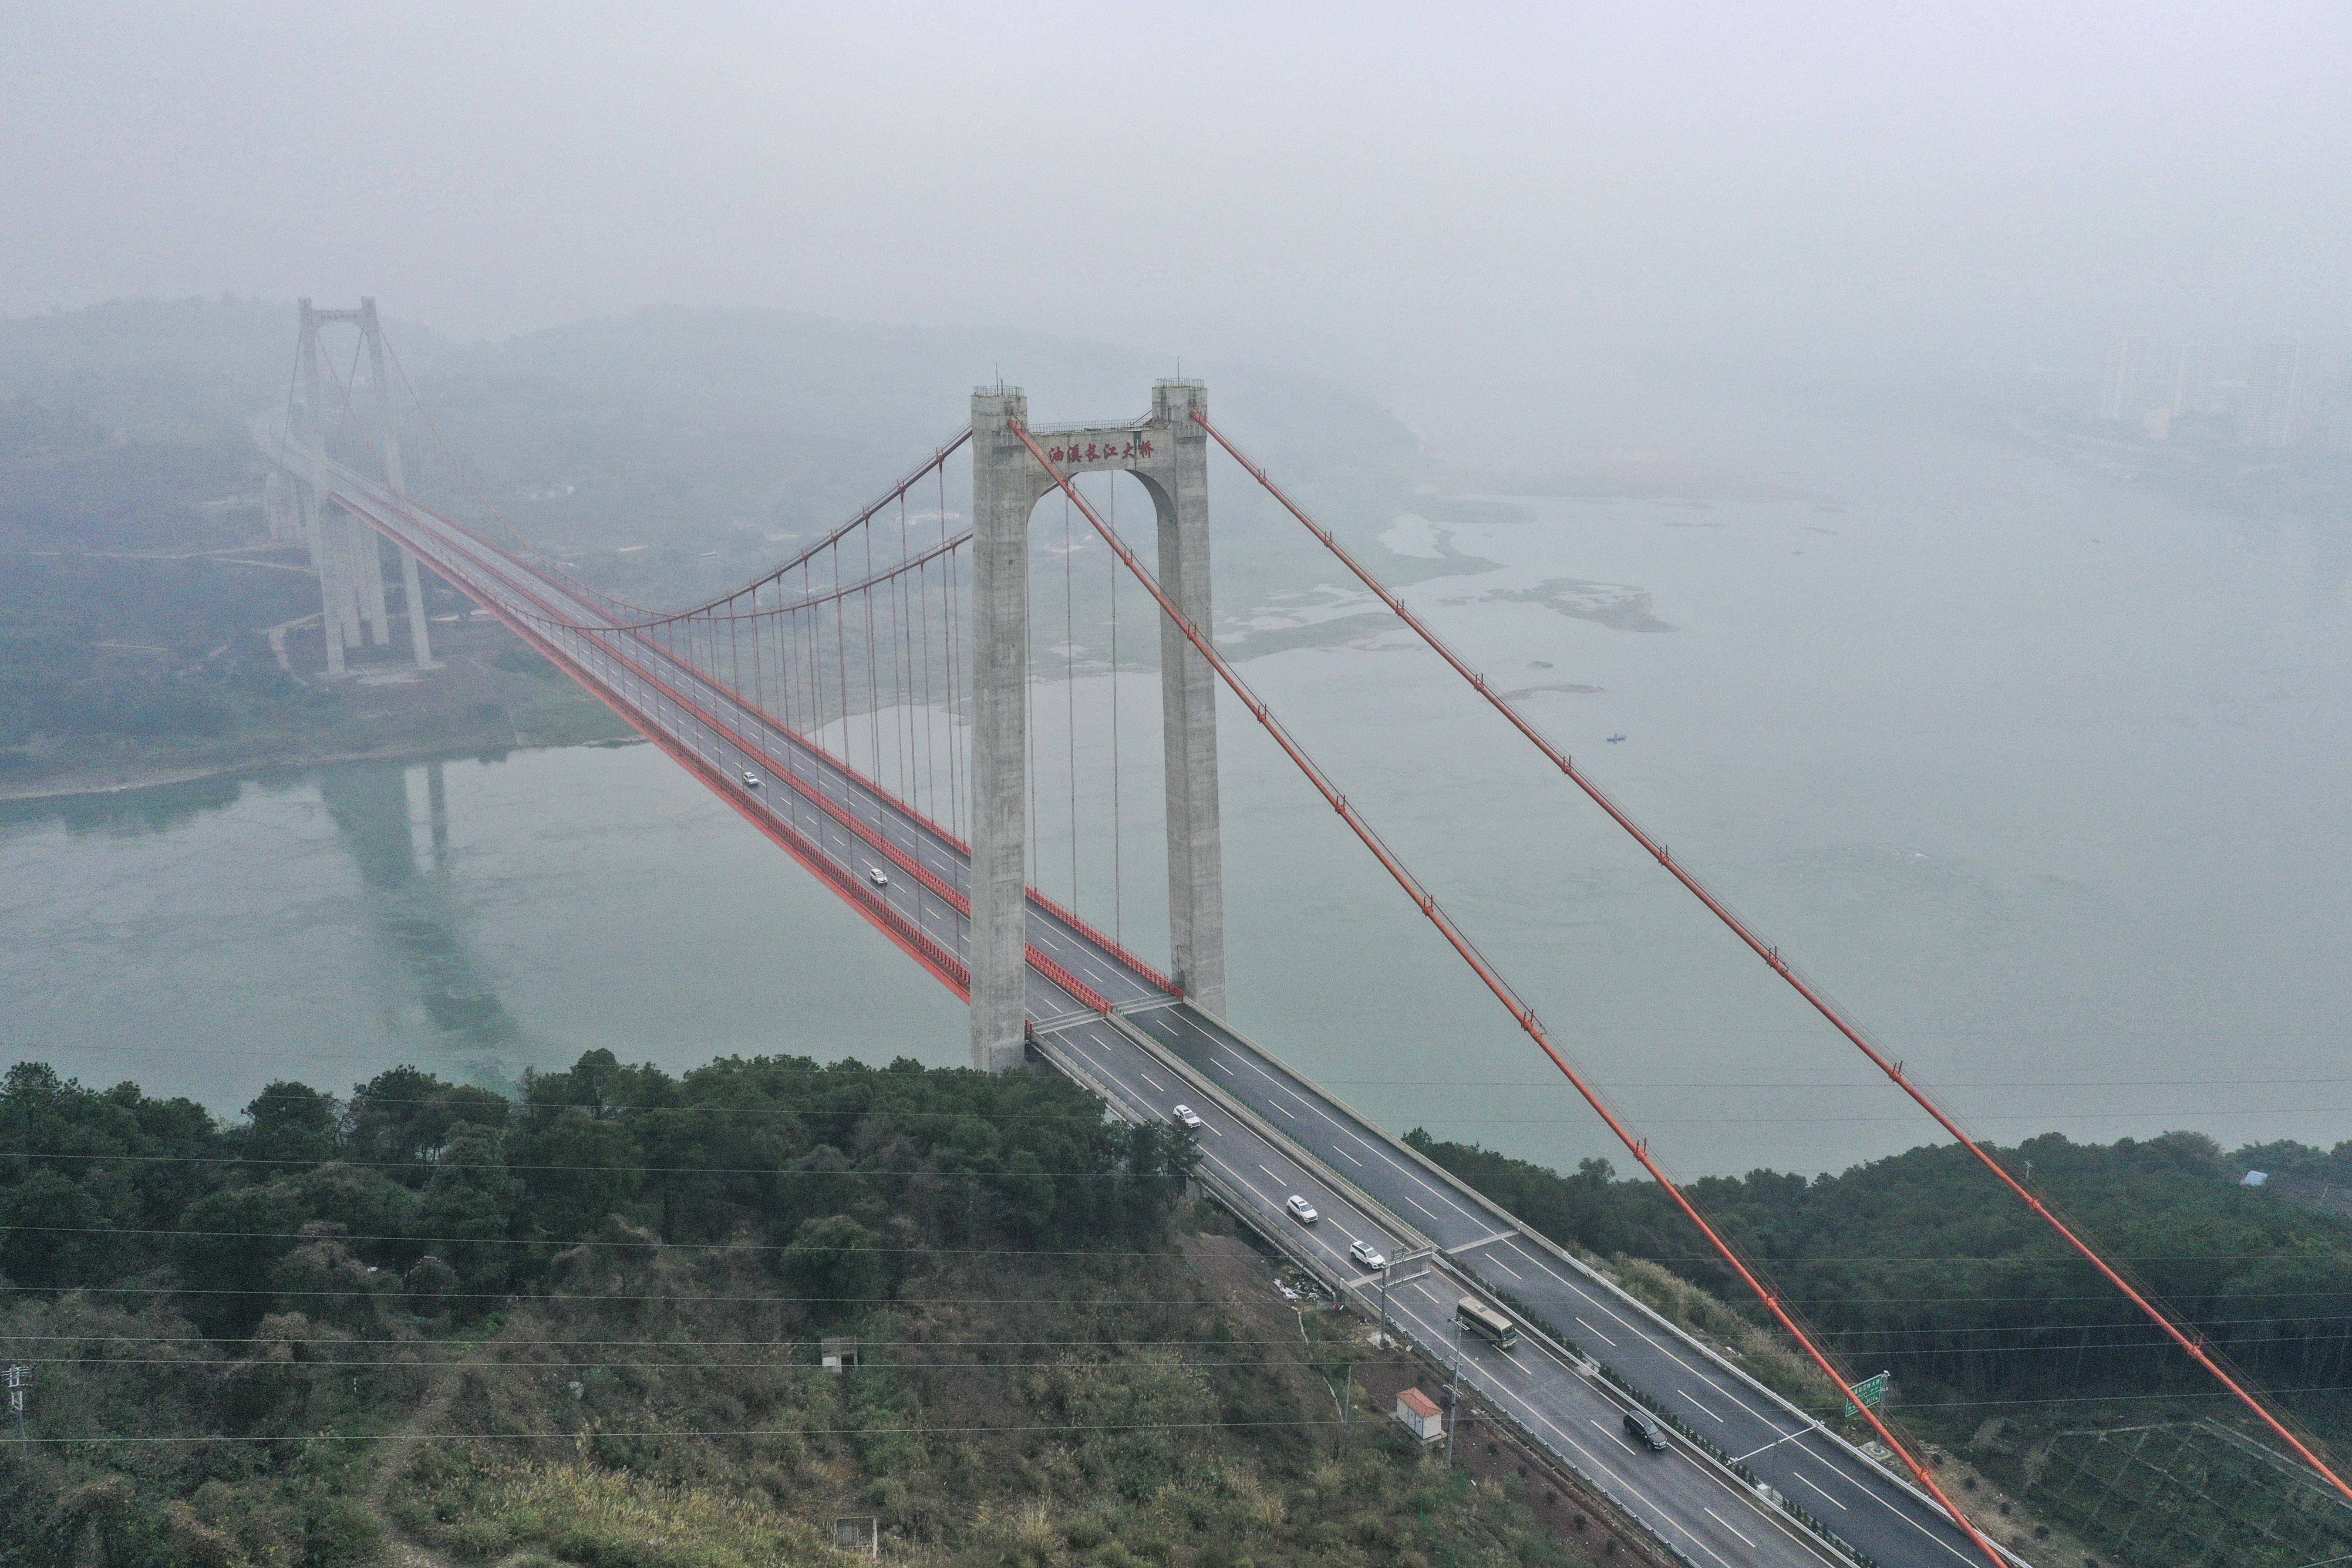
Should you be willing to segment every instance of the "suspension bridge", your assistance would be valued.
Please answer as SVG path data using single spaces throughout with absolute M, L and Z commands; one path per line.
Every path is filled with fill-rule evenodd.
M 380 540 L 396 548 L 400 613 L 415 663 L 432 660 L 421 583 L 428 568 L 604 702 L 970 1005 L 973 1067 L 1011 1071 L 1034 1057 L 1081 1082 L 1130 1121 L 1198 1117 L 1203 1184 L 1299 1263 L 1441 1365 L 1650 1532 L 1663 1553 L 1721 1566 L 1871 1561 L 1890 1568 L 2018 1561 L 1947 1496 L 1920 1450 L 1865 1405 L 1874 1453 L 1849 1443 L 1284 1063 L 1233 1025 L 1226 990 L 1218 751 L 1219 704 L 1259 725 L 1797 1345 L 1842 1387 L 1853 1383 L 1750 1260 L 1688 1198 L 1639 1134 L 1555 1043 L 1543 1022 L 1213 642 L 1209 451 L 1220 447 L 1526 740 L 2126 1299 L 2340 1495 L 2352 1493 L 2315 1445 L 1928 1094 L 1312 518 L 1212 421 L 1201 383 L 1162 381 L 1139 417 L 1075 427 L 1034 428 L 1022 391 L 998 384 L 973 393 L 968 422 L 869 505 L 753 580 L 681 610 L 648 610 L 581 581 L 506 527 L 412 495 L 403 435 L 423 415 L 370 300 L 354 310 L 302 310 L 288 405 L 255 426 L 273 468 L 267 500 L 275 528 L 307 545 L 321 583 L 326 673 L 341 675 L 352 650 L 391 643 L 394 600 Z M 1169 965 L 1156 967 L 1124 941 L 1122 902 L 1092 922 L 1080 912 L 1080 785 L 1070 763 L 1067 903 L 1035 886 L 1041 833 L 1033 668 L 1033 516 L 1056 493 L 1112 556 L 1113 691 L 1120 584 L 1140 590 L 1158 661 Z M 1080 479 L 1126 474 L 1150 500 L 1155 549 L 1150 564 Z M 1456 1331 L 1455 1304 L 1466 1297 L 1508 1313 L 1526 1330 L 1508 1349 Z M 1672 1452 L 1654 1456 L 1624 1440 L 1620 1417 L 1636 1397 L 1675 1419 Z M 1066 649 L 1074 602 L 1068 540 L 1061 550 Z M 348 366 L 329 354 L 328 328 L 354 331 Z

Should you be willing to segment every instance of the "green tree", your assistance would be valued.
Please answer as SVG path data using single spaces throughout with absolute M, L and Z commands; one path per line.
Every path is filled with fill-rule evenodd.
M 846 1215 L 835 1215 L 804 1222 L 782 1256 L 783 1274 L 816 1320 L 826 1321 L 851 1316 L 864 1310 L 877 1293 L 882 1279 L 879 1243 L 873 1233 Z

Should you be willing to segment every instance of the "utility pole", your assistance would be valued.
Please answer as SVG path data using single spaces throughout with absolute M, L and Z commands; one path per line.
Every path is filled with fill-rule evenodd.
M 13 1363 L 6 1370 L 6 1379 L 9 1394 L 9 1405 L 15 1415 L 20 1445 L 27 1440 L 26 1416 L 28 1392 L 34 1378 L 34 1368 L 21 1363 Z
M 1456 1337 L 1457 1355 L 1451 1363 L 1445 1419 L 1446 1450 L 1445 1461 L 1449 1469 L 1453 1467 L 1455 1432 L 1459 1406 L 1458 1389 L 1461 1355 L 1460 1334 L 1457 1329 Z
M 1381 1271 L 1381 1286 L 1380 1329 L 1381 1349 L 1389 1348 L 1391 1334 L 1388 1299 L 1390 1278 L 1393 1264 L 1384 1262 Z

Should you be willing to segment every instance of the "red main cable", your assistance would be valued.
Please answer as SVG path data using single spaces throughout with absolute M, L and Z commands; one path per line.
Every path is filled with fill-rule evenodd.
M 1221 431 L 1197 412 L 1192 416 L 1262 487 L 1559 769 L 1839 1032 L 2125 1296 L 2348 1500 L 2352 1488 L 2307 1442 L 2205 1349 L 2200 1337 L 2181 1328 L 2084 1238 L 2016 1178 L 1948 1112 L 1828 1001 L 1799 971 L 1686 869 L 1523 715 L 1339 542 L 1331 531 L 1318 524 Z
M 1780 1297 L 1702 1215 L 1614 1110 L 1552 1042 L 1535 1014 L 1349 802 L 1200 629 L 1183 614 L 1138 558 L 1039 447 L 1024 426 L 1014 422 L 1010 427 L 1046 473 L 1082 512 L 1170 619 L 1387 870 L 1649 1174 L 1835 1386 L 1845 1388 L 1849 1380 L 1783 1306 Z M 1874 1410 L 1860 1405 L 1869 1425 L 1996 1568 L 2008 1568 L 2007 1559 L 1970 1521 Z

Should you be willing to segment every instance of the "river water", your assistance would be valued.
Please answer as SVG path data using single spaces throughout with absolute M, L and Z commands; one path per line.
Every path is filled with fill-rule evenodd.
M 2201 511 L 1950 430 L 1843 429 L 1782 461 L 1766 500 L 1505 498 L 1520 521 L 1393 519 L 1383 542 L 1423 574 L 1408 595 L 1665 839 L 1990 1136 L 2116 1137 L 2189 1127 L 2227 1142 L 2351 1137 L 2352 810 L 2344 765 L 2352 734 L 2352 554 L 2340 525 L 2249 521 Z M 642 745 L 344 767 L 9 809 L 0 816 L 0 1046 L 96 1083 L 128 1079 L 232 1110 L 278 1076 L 339 1089 L 399 1060 L 496 1084 L 596 1047 L 679 1068 L 729 1051 L 961 1061 L 963 1021 L 951 997 L 656 752 Z M 1934 1131 L 1444 672 L 1301 555 L 1303 592 L 1221 590 L 1249 677 L 1675 1164 L 1688 1172 L 1831 1168 L 1928 1140 Z M 1387 1124 L 1473 1139 L 1555 1164 L 1612 1151 L 1600 1130 L 1236 706 L 1223 727 L 1234 1021 Z M 1106 832 L 1111 678 L 1097 659 L 1038 692 L 1040 753 L 1052 773 L 1071 707 L 1090 740 L 1075 760 L 1087 820 L 1076 884 L 1089 914 L 1160 952 L 1151 676 L 1123 674 L 1117 905 Z M 1066 806 L 1041 800 L 1039 880 L 1067 889 Z M 1331 620 L 1342 641 L 1248 657 Z

